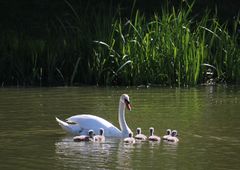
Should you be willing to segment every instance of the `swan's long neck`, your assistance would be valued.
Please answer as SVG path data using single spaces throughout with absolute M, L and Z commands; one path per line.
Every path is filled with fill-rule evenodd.
M 125 117 L 125 109 L 126 107 L 124 103 L 120 101 L 119 104 L 119 111 L 118 115 L 119 123 L 121 130 L 121 131 L 123 135 L 124 136 L 128 136 L 131 131 L 126 122 Z

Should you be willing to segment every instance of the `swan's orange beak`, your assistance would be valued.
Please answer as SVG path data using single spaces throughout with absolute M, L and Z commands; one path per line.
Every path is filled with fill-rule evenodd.
M 125 99 L 125 103 L 128 110 L 131 111 L 131 105 L 129 100 Z
M 130 103 L 126 103 L 126 106 L 129 111 L 131 111 L 131 107 Z

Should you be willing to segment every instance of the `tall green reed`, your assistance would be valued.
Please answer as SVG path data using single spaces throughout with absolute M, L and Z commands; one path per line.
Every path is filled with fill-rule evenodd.
M 146 17 L 143 13 L 133 8 L 129 19 L 121 16 L 121 7 L 115 13 L 111 7 L 106 10 L 104 3 L 92 7 L 89 1 L 82 10 L 76 10 L 69 1 L 65 1 L 70 13 L 64 17 L 57 17 L 46 26 L 46 35 L 40 38 L 33 38 L 21 32 L 1 32 L 0 51 L 0 80 L 2 85 L 64 85 L 87 84 L 112 85 L 123 85 L 156 84 L 181 86 L 188 85 L 195 85 L 202 82 L 204 75 L 204 66 L 212 66 L 215 70 L 217 80 L 239 83 L 240 71 L 239 24 L 240 26 L 239 16 L 235 18 L 235 21 L 230 32 L 228 23 L 222 23 L 218 20 L 216 11 L 214 16 L 207 10 L 202 17 L 198 17 L 192 15 L 193 3 L 184 7 L 184 5 L 178 9 L 166 6 L 160 11 L 150 17 Z
M 115 56 L 120 62 L 116 62 L 114 67 L 120 67 L 123 62 L 131 61 L 131 65 L 129 65 L 119 73 L 119 77 L 123 80 L 123 84 L 147 84 L 147 83 L 184 86 L 185 85 L 195 85 L 201 82 L 204 76 L 204 70 L 203 65 L 208 64 L 216 67 L 216 74 L 218 79 L 229 79 L 235 80 L 239 74 L 239 70 L 234 68 L 230 63 L 235 57 L 236 64 L 239 65 L 239 53 L 237 40 L 240 34 L 235 31 L 232 38 L 227 29 L 227 24 L 220 24 L 215 15 L 212 18 L 207 10 L 204 16 L 198 19 L 191 16 L 193 3 L 176 11 L 174 7 L 170 9 L 163 7 L 161 14 L 156 14 L 149 20 L 137 10 L 134 17 L 124 22 L 120 19 L 115 20 L 111 38 L 106 42 L 102 42 L 103 46 L 98 46 L 98 54 L 108 56 L 110 51 L 119 54 Z M 110 46 L 109 50 L 106 52 L 106 46 Z

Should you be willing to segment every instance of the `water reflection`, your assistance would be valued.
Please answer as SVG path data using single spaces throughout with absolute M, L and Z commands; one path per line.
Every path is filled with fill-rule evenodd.
M 179 170 L 192 169 L 196 170 L 209 169 L 237 170 L 240 166 L 239 159 L 240 142 L 239 133 L 240 129 L 239 124 L 240 116 L 239 111 L 240 87 L 228 87 L 224 88 L 216 86 L 212 87 L 188 88 L 183 89 L 177 88 L 154 88 L 134 90 L 130 89 L 72 88 L 10 89 L 0 89 L 0 117 L 1 121 L 0 132 L 0 156 L 1 160 L 0 169 L 8 170 L 17 169 L 21 170 L 36 169 L 60 169 L 64 170 L 75 169 L 148 169 Z M 165 133 L 165 129 L 172 128 L 179 130 L 180 134 L 180 140 L 178 144 L 168 143 L 161 141 L 160 143 L 140 142 L 133 145 L 126 145 L 119 139 L 106 139 L 105 143 L 79 143 L 73 142 L 72 137 L 68 137 L 57 124 L 54 116 L 65 117 L 76 114 L 94 114 L 109 120 L 114 124 L 118 124 L 116 111 L 119 95 L 123 93 L 128 93 L 131 97 L 133 106 L 133 110 L 126 115 L 129 126 L 133 130 L 140 126 L 145 134 L 148 134 L 149 127 L 153 126 L 156 130 L 156 134 L 161 136 Z
M 136 162 L 144 161 L 149 158 L 153 161 L 156 156 L 156 150 L 159 150 L 161 142 L 150 142 L 146 141 L 142 142 L 139 141 L 134 144 L 128 144 L 124 143 L 123 139 L 111 138 L 107 138 L 104 143 L 92 142 L 73 142 L 72 137 L 65 137 L 58 140 L 55 144 L 55 150 L 57 159 L 62 166 L 68 168 L 80 167 L 81 168 L 93 167 L 94 163 L 95 168 L 102 169 L 100 168 L 107 169 L 131 169 L 137 166 Z M 150 163 L 149 167 L 153 165 Z
M 165 140 L 163 142 L 163 150 L 168 151 L 165 153 L 167 153 L 174 156 L 175 155 L 176 157 L 177 148 L 179 144 L 178 142 L 172 142 Z
M 97 169 L 98 168 L 103 168 L 107 165 L 104 164 L 108 162 L 107 158 L 110 156 L 110 147 L 114 147 L 114 143 L 108 142 L 104 143 L 90 142 L 73 142 L 73 141 L 72 137 L 67 137 L 59 140 L 59 141 L 55 143 L 57 159 L 66 167 L 74 165 L 75 169 L 77 167 L 93 167 L 93 162 Z
M 132 156 L 134 155 L 132 155 L 135 149 L 136 144 L 126 143 L 125 144 L 123 140 L 119 140 L 117 151 L 116 156 L 117 154 L 117 158 L 116 163 L 117 167 L 114 168 L 127 169 L 125 168 L 129 169 L 133 169 L 129 167 L 133 167 L 132 164 Z

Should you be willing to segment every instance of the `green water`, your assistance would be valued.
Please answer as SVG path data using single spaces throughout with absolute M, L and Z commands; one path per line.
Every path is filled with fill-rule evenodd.
M 16 169 L 20 170 L 35 169 L 140 169 L 146 169 L 150 168 L 155 169 L 172 170 L 176 169 L 181 170 L 191 169 L 198 170 L 236 170 L 240 168 L 240 149 L 240 87 L 204 87 L 183 89 L 175 88 L 111 88 L 78 87 L 74 88 L 0 88 L 0 169 L 8 170 Z M 148 130 L 152 125 L 155 129 L 155 134 L 162 136 L 167 128 L 177 129 L 179 133 L 179 144 L 170 144 L 162 141 L 159 143 L 137 143 L 133 145 L 125 145 L 121 139 L 106 139 L 106 143 L 77 143 L 72 141 L 72 137 L 67 135 L 59 126 L 55 120 L 55 116 L 64 119 L 76 114 L 92 114 L 97 115 L 111 122 L 118 127 L 117 113 L 119 97 L 123 93 L 128 93 L 132 104 L 132 111 L 126 113 L 126 119 L 129 126 L 134 132 L 137 127 L 141 127 L 143 132 L 148 135 Z

